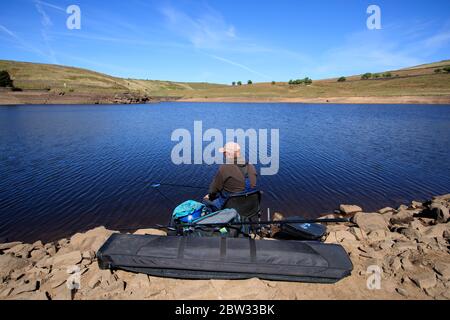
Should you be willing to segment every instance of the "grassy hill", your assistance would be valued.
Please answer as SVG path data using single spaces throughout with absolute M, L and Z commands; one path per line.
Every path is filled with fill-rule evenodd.
M 345 97 L 362 97 L 423 96 L 450 96 L 450 73 L 436 73 L 435 69 L 450 65 L 450 60 L 391 71 L 391 77 L 365 80 L 361 80 L 361 75 L 349 76 L 345 82 L 339 82 L 335 79 L 316 80 L 310 85 L 290 85 L 286 82 L 273 83 L 258 83 L 251 85 L 236 86 L 204 83 L 185 83 L 166 81 L 125 79 L 78 68 L 53 65 L 0 60 L 0 70 L 7 70 L 14 81 L 15 86 L 27 90 L 48 90 L 52 92 L 104 94 L 130 93 L 158 97 L 181 97 L 187 99 L 230 98 L 257 99 L 312 98 Z

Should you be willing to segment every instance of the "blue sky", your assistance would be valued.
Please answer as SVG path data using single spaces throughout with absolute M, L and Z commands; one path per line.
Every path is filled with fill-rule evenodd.
M 183 81 L 229 83 L 233 81 L 286 81 L 307 76 L 317 79 L 393 69 L 450 58 L 450 0 L 421 1 L 387 0 L 335 0 L 323 1 L 283 0 L 278 1 L 260 0 L 177 0 L 148 1 L 144 0 L 111 1 L 77 0 L 15 0 L 0 2 L 0 59 L 52 63 L 86 68 L 121 77 Z M 367 7 L 373 3 L 381 8 L 382 30 L 369 30 L 366 25 Z M 81 8 L 81 30 L 70 30 L 66 28 L 67 7 L 74 4 Z

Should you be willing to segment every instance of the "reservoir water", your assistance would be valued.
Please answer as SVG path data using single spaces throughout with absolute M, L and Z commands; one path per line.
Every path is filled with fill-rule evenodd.
M 86 106 L 0 106 L 0 238 L 12 241 L 54 240 L 101 225 L 117 230 L 137 229 L 167 222 L 175 204 L 188 199 L 200 200 L 217 170 L 218 165 L 174 165 L 171 160 L 171 152 L 176 142 L 171 141 L 171 133 L 180 127 L 193 131 L 194 121 L 202 121 L 204 128 L 231 129 L 279 129 L 279 170 L 277 175 L 259 177 L 259 186 L 264 192 L 262 210 L 306 217 L 314 217 L 331 212 L 342 203 L 359 204 L 366 211 L 408 203 L 412 200 L 425 200 L 434 195 L 450 193 L 450 106 L 416 105 L 342 105 L 211 103 L 168 103 L 137 105 Z M 205 186 L 205 191 L 186 188 L 161 187 L 159 192 L 149 186 L 155 182 Z

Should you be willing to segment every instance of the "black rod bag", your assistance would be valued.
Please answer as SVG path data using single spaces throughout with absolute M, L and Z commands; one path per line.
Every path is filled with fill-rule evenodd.
M 255 277 L 268 280 L 333 283 L 351 274 L 353 267 L 348 255 L 342 246 L 334 244 L 326 244 L 318 242 L 263 240 L 257 240 L 245 238 L 165 236 L 118 234 L 113 234 L 98 251 L 97 256 L 100 269 L 119 269 L 156 276 L 186 279 L 246 279 Z

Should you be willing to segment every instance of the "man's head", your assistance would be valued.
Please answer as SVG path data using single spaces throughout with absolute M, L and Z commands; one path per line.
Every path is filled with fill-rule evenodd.
M 234 142 L 227 142 L 224 147 L 219 149 L 219 152 L 224 153 L 225 157 L 228 159 L 236 159 L 240 157 L 241 155 L 240 149 L 241 151 L 241 149 L 239 144 Z

